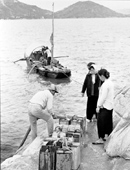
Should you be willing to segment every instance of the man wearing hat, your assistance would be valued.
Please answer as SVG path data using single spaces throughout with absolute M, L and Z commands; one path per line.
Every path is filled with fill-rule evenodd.
M 53 98 L 56 92 L 57 93 L 58 93 L 57 88 L 54 84 L 52 84 L 49 89 L 42 91 L 37 92 L 30 100 L 29 103 L 28 111 L 30 124 L 31 125 L 31 129 L 32 141 L 37 137 L 37 121 L 38 119 L 42 119 L 47 122 L 48 134 L 48 136 L 51 136 L 53 132 L 54 124 L 52 115 L 53 117 L 54 115 L 52 110 L 53 104 Z
M 95 67 L 95 63 L 94 62 L 89 62 L 87 65 L 89 71 L 91 66 L 92 68 L 92 66 Z
M 83 84 L 81 94 L 82 92 L 82 96 L 84 96 L 85 90 L 88 98 L 87 103 L 86 113 L 86 117 L 88 122 L 91 122 L 92 120 L 93 115 L 95 115 L 97 119 L 96 107 L 99 93 L 99 88 L 101 84 L 101 82 L 95 68 L 96 68 L 95 63 L 93 62 L 91 62 L 87 64 L 88 69 L 89 71 L 86 76 Z

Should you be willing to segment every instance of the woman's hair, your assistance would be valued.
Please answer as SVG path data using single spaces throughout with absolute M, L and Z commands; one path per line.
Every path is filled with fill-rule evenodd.
M 110 77 L 110 73 L 105 69 L 100 69 L 98 72 L 98 73 L 101 77 L 102 75 L 106 78 L 108 79 Z

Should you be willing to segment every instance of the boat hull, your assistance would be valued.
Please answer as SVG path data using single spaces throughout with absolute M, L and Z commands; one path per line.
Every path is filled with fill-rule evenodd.
M 40 75 L 45 77 L 58 79 L 65 78 L 69 78 L 71 76 L 71 72 L 70 71 L 64 72 L 60 72 L 50 71 L 46 71 L 45 69 L 45 71 L 38 69 L 37 68 L 37 73 L 41 74 Z
M 45 68 L 36 66 L 34 69 L 35 72 L 44 77 L 56 79 L 69 78 L 71 75 L 71 71 L 68 69 L 59 69 L 58 71 L 56 70 L 57 71 L 53 70 L 47 68 L 46 70 Z M 27 63 L 27 65 L 31 70 L 32 68 L 33 67 L 28 59 L 26 61 Z

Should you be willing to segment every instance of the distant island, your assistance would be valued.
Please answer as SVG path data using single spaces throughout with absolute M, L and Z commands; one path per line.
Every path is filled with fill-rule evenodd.
M 116 12 L 108 8 L 91 1 L 80 1 L 76 3 L 67 7 L 62 10 L 58 11 L 54 13 L 54 17 L 58 19 L 63 18 L 61 19 L 70 18 L 101 18 L 120 17 L 130 17 L 130 14 L 128 14 L 128 15 Z M 36 6 L 32 5 L 28 5 L 17 0 L 3 0 L 1 1 L 0 2 L 0 19 L 47 19 L 52 18 L 52 11 L 46 10 L 47 9 L 42 9 Z

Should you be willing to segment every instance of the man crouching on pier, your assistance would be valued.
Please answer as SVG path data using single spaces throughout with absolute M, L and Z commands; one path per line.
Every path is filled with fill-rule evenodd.
M 53 117 L 54 115 L 52 110 L 53 104 L 53 98 L 56 92 L 57 93 L 58 93 L 57 88 L 53 83 L 50 88 L 46 90 L 37 92 L 30 100 L 29 103 L 28 111 L 30 124 L 31 125 L 31 129 L 32 141 L 37 137 L 37 121 L 38 119 L 42 119 L 47 122 L 48 134 L 48 136 L 51 136 L 53 132 L 54 124 L 52 115 Z

